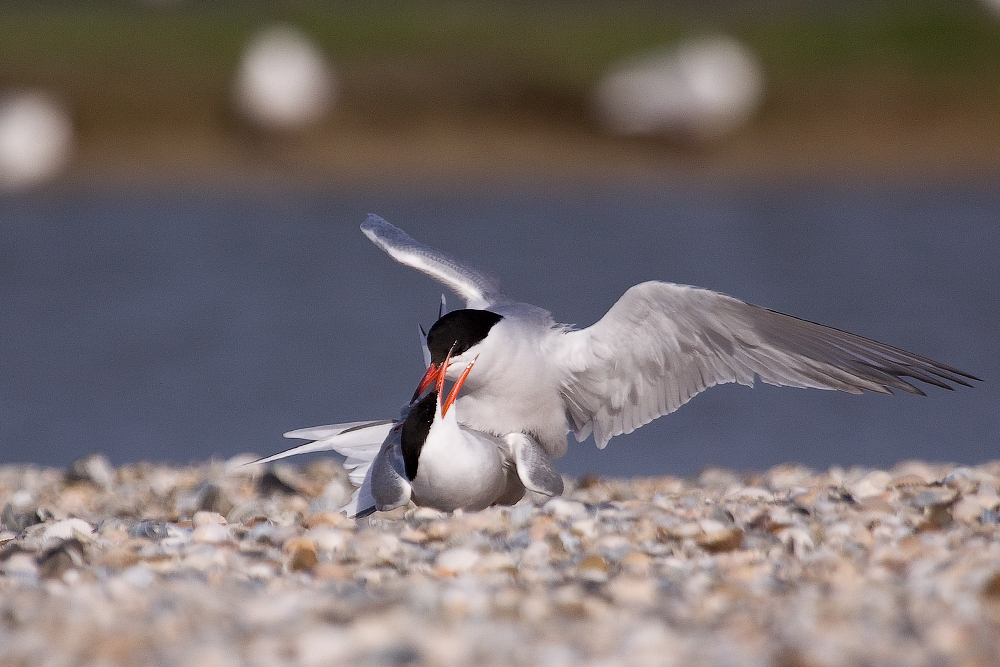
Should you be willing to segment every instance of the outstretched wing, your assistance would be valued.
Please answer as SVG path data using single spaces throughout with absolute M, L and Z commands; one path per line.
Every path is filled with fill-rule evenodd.
M 498 281 L 481 271 L 448 254 L 417 242 L 403 231 L 376 215 L 370 214 L 360 228 L 369 239 L 398 262 L 416 269 L 443 284 L 465 300 L 467 307 L 475 309 L 487 309 L 490 305 L 510 302 Z
M 612 436 L 630 432 L 656 418 L 674 411 L 701 391 L 717 384 L 736 382 L 752 387 L 756 376 L 768 384 L 829 389 L 858 393 L 867 390 L 890 394 L 894 388 L 918 394 L 924 393 L 903 377 L 950 389 L 949 382 L 969 386 L 966 380 L 978 378 L 923 357 L 849 333 L 772 311 L 709 290 L 661 282 L 648 282 L 631 287 L 600 321 L 585 330 L 566 332 L 556 353 L 568 376 L 563 389 L 570 423 L 580 441 L 593 432 L 597 446 L 603 448 Z

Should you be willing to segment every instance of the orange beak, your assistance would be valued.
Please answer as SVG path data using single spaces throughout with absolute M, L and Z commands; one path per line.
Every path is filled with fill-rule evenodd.
M 469 375 L 478 355 L 466 368 L 458 379 L 454 384 L 447 398 L 442 405 L 441 413 L 442 418 L 457 399 L 459 391 Z M 437 381 L 436 386 L 439 399 L 443 393 L 444 381 L 450 358 L 450 353 L 437 373 Z
M 439 373 L 443 370 L 447 370 L 447 359 L 445 363 L 437 365 L 432 362 L 428 367 L 415 392 L 410 402 L 411 406 L 420 396 L 432 383 L 436 381 Z

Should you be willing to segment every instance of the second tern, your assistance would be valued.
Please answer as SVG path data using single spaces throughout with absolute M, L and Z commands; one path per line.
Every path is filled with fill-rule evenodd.
M 519 433 L 537 442 L 551 459 L 565 454 L 569 431 L 581 442 L 592 434 L 599 449 L 614 436 L 628 433 L 658 417 L 673 412 L 703 390 L 715 385 L 735 382 L 752 387 L 756 378 L 772 385 L 839 390 L 859 394 L 866 390 L 890 394 L 895 390 L 924 394 L 909 379 L 952 390 L 951 383 L 968 386 L 975 376 L 921 356 L 873 340 L 770 310 L 706 289 L 658 281 L 645 282 L 631 287 L 595 325 L 579 330 L 555 322 L 547 310 L 512 300 L 493 277 L 448 254 L 424 245 L 375 214 L 360 226 L 365 236 L 397 261 L 425 273 L 460 296 L 468 307 L 442 315 L 426 334 L 431 360 L 414 400 L 442 373 L 452 381 L 476 359 L 454 407 L 459 421 L 469 428 L 499 437 Z
M 443 403 L 446 364 L 440 365 L 434 379 L 435 388 L 415 404 L 402 408 L 400 419 L 357 422 L 303 429 L 287 433 L 286 437 L 310 439 L 314 441 L 247 464 L 259 465 L 303 453 L 333 450 L 345 456 L 344 465 L 356 489 L 350 502 L 340 509 L 352 517 L 367 515 L 376 510 L 387 511 L 410 503 L 445 511 L 483 509 L 494 504 L 511 505 L 521 499 L 527 489 L 549 496 L 562 495 L 563 481 L 548 457 L 532 438 L 516 432 L 499 437 L 462 426 L 451 408 L 475 360 L 465 368 Z

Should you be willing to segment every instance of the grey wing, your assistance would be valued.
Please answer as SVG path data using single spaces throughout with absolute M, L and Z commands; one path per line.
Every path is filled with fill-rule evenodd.
M 376 508 L 380 511 L 387 511 L 403 505 L 409 502 L 411 494 L 411 485 L 405 474 L 405 467 L 400 444 L 400 431 L 399 427 L 394 427 L 387 435 L 369 471 L 371 495 L 374 499 Z
M 355 490 L 350 501 L 338 510 L 344 513 L 350 518 L 362 518 L 376 511 L 376 502 L 372 494 L 371 479 L 371 466 L 368 466 L 361 482 Z
M 484 309 L 491 305 L 510 301 L 497 281 L 485 273 L 446 253 L 417 242 L 403 231 L 376 215 L 370 214 L 360 228 L 369 239 L 398 262 L 416 269 L 443 284 L 462 298 L 469 308 Z
M 543 447 L 528 435 L 521 433 L 510 433 L 503 438 L 513 455 L 518 476 L 524 487 L 532 491 L 550 496 L 559 496 L 563 494 L 564 487 L 562 478 Z
M 978 378 L 923 357 L 849 333 L 772 311 L 709 290 L 660 282 L 648 282 L 631 287 L 600 321 L 587 329 L 564 333 L 557 354 L 567 376 L 563 389 L 570 424 L 580 441 L 593 432 L 597 445 L 603 448 L 612 436 L 630 432 L 657 417 L 674 411 L 701 391 L 717 384 L 736 382 L 752 387 L 756 376 L 766 383 L 783 386 L 832 389 L 855 393 L 867 390 L 891 394 L 893 388 L 922 395 L 922 391 L 902 378 L 910 378 L 951 390 L 949 382 L 969 386 L 966 380 Z

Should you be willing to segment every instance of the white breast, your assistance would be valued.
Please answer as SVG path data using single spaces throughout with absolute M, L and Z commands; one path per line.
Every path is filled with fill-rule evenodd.
M 565 454 L 567 447 L 566 436 L 569 430 L 561 389 L 563 383 L 562 368 L 553 363 L 553 356 L 547 348 L 551 341 L 562 336 L 562 330 L 553 327 L 550 319 L 522 319 L 511 316 L 497 323 L 484 341 L 468 353 L 477 355 L 476 365 L 465 383 L 463 392 L 455 406 L 462 423 L 474 429 L 502 436 L 514 432 L 531 434 L 543 447 L 550 457 L 557 458 Z M 464 367 L 462 363 L 455 363 L 452 368 L 458 370 Z
M 419 455 L 417 473 L 411 483 L 413 500 L 418 504 L 446 511 L 457 509 L 478 510 L 490 506 L 504 494 L 507 476 L 504 469 L 499 440 L 489 435 L 473 432 L 457 425 L 449 414 L 442 422 L 436 421 L 432 426 Z

